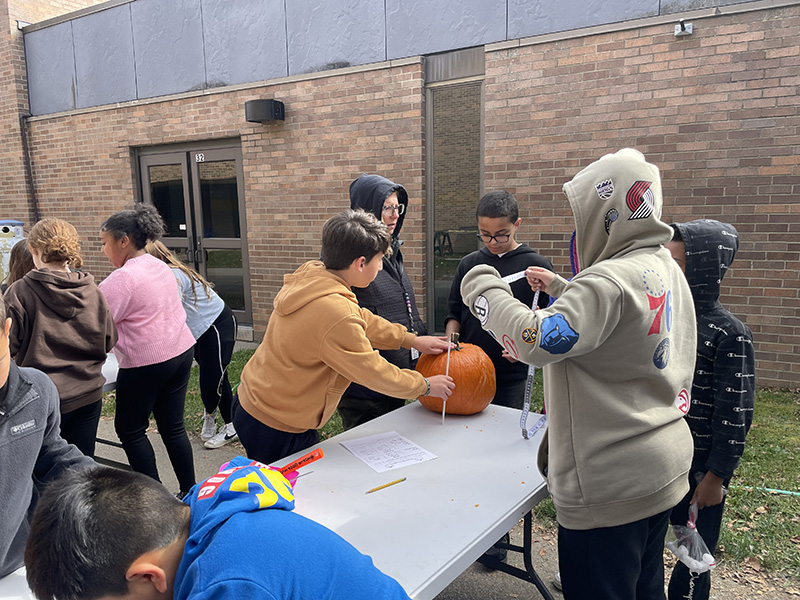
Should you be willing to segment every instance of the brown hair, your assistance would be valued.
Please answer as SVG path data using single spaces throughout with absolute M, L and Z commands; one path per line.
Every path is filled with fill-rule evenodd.
M 145 251 L 149 254 L 161 260 L 172 268 L 176 268 L 182 271 L 193 283 L 202 285 L 208 298 L 210 299 L 212 284 L 207 281 L 197 272 L 178 260 L 171 251 L 161 242 L 157 240 L 148 242 L 145 246 Z M 197 304 L 197 294 L 195 286 L 193 284 L 193 290 L 195 294 L 195 298 L 194 303 Z
M 353 261 L 363 256 L 367 261 L 371 261 L 378 253 L 387 256 L 391 255 L 391 243 L 392 239 L 385 224 L 381 222 L 372 214 L 360 209 L 349 209 L 329 219 L 323 226 L 322 236 L 321 259 L 327 269 L 336 270 L 343 270 L 348 268 Z
M 56 218 L 45 218 L 36 223 L 31 230 L 28 237 L 28 245 L 40 252 L 44 263 L 59 262 L 65 262 L 72 268 L 77 269 L 82 266 L 82 259 L 80 255 L 80 246 L 78 234 L 74 226 L 66 221 Z
M 9 285 L 21 279 L 30 271 L 35 268 L 32 256 L 29 249 L 27 239 L 20 239 L 12 248 L 9 254 L 9 268 L 5 283 Z

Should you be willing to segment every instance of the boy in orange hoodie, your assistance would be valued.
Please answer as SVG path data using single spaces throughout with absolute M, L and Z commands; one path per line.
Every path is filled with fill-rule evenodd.
M 284 285 L 276 297 L 264 339 L 244 368 L 233 411 L 234 424 L 249 458 L 269 464 L 319 442 L 317 430 L 327 422 L 349 384 L 355 382 L 392 397 L 411 398 L 430 394 L 446 400 L 455 386 L 451 377 L 442 375 L 426 378 L 416 371 L 398 368 L 380 356 L 378 349 L 414 348 L 422 353 L 438 354 L 447 349 L 448 341 L 432 336 L 416 336 L 400 324 L 392 323 L 360 307 L 352 288 L 368 287 L 381 269 L 383 256 L 390 251 L 391 237 L 385 225 L 363 210 L 348 210 L 329 219 L 323 227 L 321 259 L 308 262 L 284 278 Z

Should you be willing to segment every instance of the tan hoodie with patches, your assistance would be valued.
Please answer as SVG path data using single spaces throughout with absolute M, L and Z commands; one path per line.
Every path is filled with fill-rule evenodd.
M 509 288 L 490 267 L 476 267 L 465 276 L 461 289 L 465 303 L 511 354 L 528 363 L 544 367 L 545 399 L 548 416 L 548 434 L 540 449 L 540 466 L 545 472 L 561 526 L 581 530 L 620 525 L 653 516 L 674 506 L 688 491 L 687 475 L 692 457 L 692 439 L 682 415 L 688 407 L 695 358 L 696 328 L 692 297 L 682 272 L 662 245 L 671 238 L 671 228 L 660 221 L 662 201 L 659 171 L 635 150 L 625 149 L 592 163 L 563 186 L 576 220 L 576 249 L 580 272 L 569 282 L 559 277 L 550 284 L 549 293 L 558 299 L 548 308 L 533 312 L 512 297 Z
M 240 403 L 250 415 L 274 429 L 294 433 L 322 427 L 332 415 L 349 383 L 354 382 L 393 397 L 416 398 L 427 390 L 425 379 L 419 372 L 396 367 L 381 357 L 377 350 L 410 348 L 416 336 L 400 324 L 392 323 L 359 306 L 354 293 L 344 280 L 326 270 L 321 261 L 309 261 L 284 278 L 284 285 L 274 300 L 274 308 L 263 340 L 243 370 L 238 391 Z

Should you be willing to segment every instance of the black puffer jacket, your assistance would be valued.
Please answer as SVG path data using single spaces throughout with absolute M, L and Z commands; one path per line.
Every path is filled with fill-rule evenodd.
M 671 226 L 680 233 L 686 252 L 686 277 L 691 288 L 697 317 L 698 345 L 690 408 L 686 416 L 694 441 L 693 471 L 711 471 L 724 479 L 729 479 L 738 465 L 752 419 L 755 393 L 755 361 L 751 330 L 724 307 L 719 300 L 721 282 L 737 251 L 739 242 L 737 230 L 731 225 L 712 220 L 697 220 Z
M 392 256 L 383 260 L 383 268 L 372 283 L 366 288 L 354 289 L 359 305 L 392 322 L 402 324 L 419 335 L 427 335 L 427 329 L 419 314 L 410 280 L 404 269 L 399 235 L 406 215 L 406 211 L 400 215 L 392 235 Z M 408 206 L 408 194 L 402 186 L 378 175 L 363 174 L 350 185 L 351 208 L 364 210 L 382 220 L 382 208 L 387 197 L 396 191 L 400 205 Z M 408 349 L 382 350 L 379 352 L 385 359 L 401 368 L 413 368 L 415 364 Z M 385 399 L 389 397 L 352 383 L 344 395 L 356 398 Z

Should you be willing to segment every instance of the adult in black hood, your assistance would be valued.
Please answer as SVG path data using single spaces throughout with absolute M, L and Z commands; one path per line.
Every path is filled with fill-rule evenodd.
M 733 260 L 739 245 L 738 233 L 732 225 L 712 220 L 704 219 L 672 225 L 674 232 L 673 239 L 665 245 L 683 270 L 692 292 L 697 321 L 697 351 L 690 406 L 685 418 L 691 430 L 694 446 L 689 492 L 673 510 L 671 519 L 674 524 L 685 525 L 690 504 L 697 503 L 700 510 L 696 523 L 698 531 L 713 554 L 718 540 L 725 499 L 724 490 L 739 463 L 753 415 L 755 388 L 755 361 L 751 330 L 723 306 L 719 299 L 721 282 Z M 668 594 L 670 600 L 691 597 L 697 600 L 708 600 L 710 590 L 710 572 L 692 575 L 686 566 L 678 562 L 670 579 Z
M 354 289 L 359 305 L 392 322 L 402 324 L 418 335 L 427 335 L 427 329 L 418 312 L 412 287 L 404 268 L 401 247 L 403 243 L 399 238 L 408 205 L 408 194 L 403 187 L 382 176 L 370 174 L 363 174 L 350 184 L 351 209 L 361 209 L 374 215 L 387 226 L 392 236 L 392 256 L 383 258 L 383 268 L 368 287 Z M 345 430 L 351 428 L 403 406 L 406 399 L 393 398 L 354 383 L 349 386 L 338 406 Z M 380 354 L 388 361 L 401 368 L 414 368 L 418 354 L 412 350 L 401 349 L 397 350 L 381 350 Z

